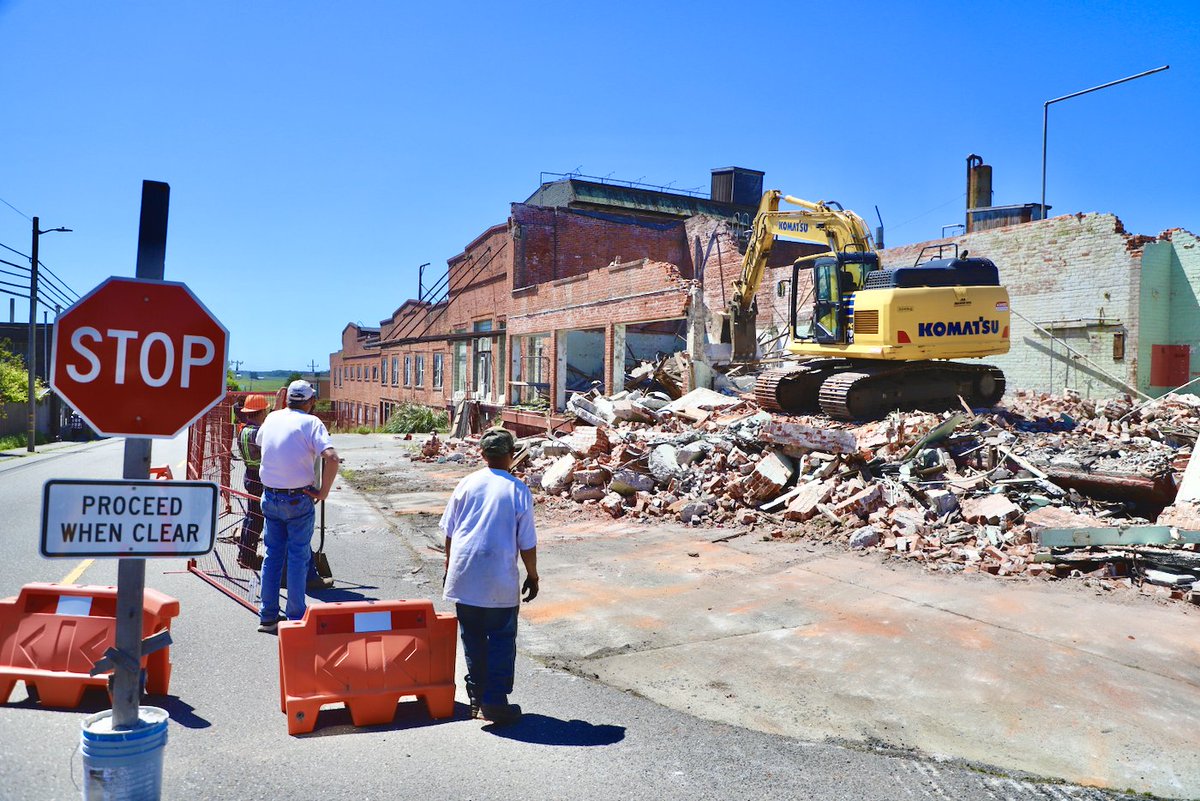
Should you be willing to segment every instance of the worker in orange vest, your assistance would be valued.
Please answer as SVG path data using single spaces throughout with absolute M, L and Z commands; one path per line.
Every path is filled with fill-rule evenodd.
M 257 552 L 263 529 L 263 517 L 261 505 L 263 486 L 260 476 L 261 450 L 255 440 L 258 431 L 266 417 L 268 410 L 266 397 L 262 395 L 250 395 L 240 409 L 235 407 L 235 413 L 239 421 L 237 428 L 237 443 L 239 455 L 245 466 L 243 481 L 245 492 L 251 497 L 247 499 L 247 512 L 241 527 L 237 562 L 240 567 L 257 571 L 261 567 L 262 559 Z

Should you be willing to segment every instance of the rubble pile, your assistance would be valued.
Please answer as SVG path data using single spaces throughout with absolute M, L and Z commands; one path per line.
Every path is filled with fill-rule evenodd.
M 855 425 L 819 416 L 784 416 L 761 410 L 751 397 L 697 389 L 678 398 L 636 390 L 605 397 L 594 393 L 573 396 L 567 408 L 578 418 L 573 433 L 526 438 L 514 472 L 548 503 L 593 506 L 613 517 L 664 518 L 699 527 L 750 527 L 777 538 L 803 534 L 920 562 L 935 570 L 1015 576 L 1080 577 L 1102 587 L 1151 583 L 1180 598 L 1195 584 L 1195 600 L 1200 601 L 1200 554 L 1172 528 L 1148 528 L 1173 501 L 1200 427 L 1200 397 L 1174 394 L 1138 407 L 1128 397 L 1096 402 L 1071 391 L 1059 396 L 1013 390 L 999 407 L 985 412 L 894 413 L 886 419 Z M 473 440 L 451 440 L 426 446 L 424 458 L 456 461 L 477 459 Z M 1069 528 L 1077 540 L 1052 547 L 1042 541 L 1042 531 L 1058 536 Z M 1183 515 L 1200 510 L 1195 499 Z

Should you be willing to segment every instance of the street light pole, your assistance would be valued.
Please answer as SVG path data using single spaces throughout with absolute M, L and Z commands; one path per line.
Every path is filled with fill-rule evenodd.
M 36 304 L 37 300 L 39 259 L 38 253 L 39 233 L 39 218 L 34 216 L 32 222 L 31 268 L 26 368 L 28 381 L 27 386 L 28 395 L 27 416 L 27 451 L 31 453 L 35 452 L 36 442 L 36 407 L 35 384 L 36 330 Z
M 72 230 L 64 227 L 44 230 L 39 229 L 39 218 L 35 216 L 32 221 L 31 266 L 27 354 L 28 400 L 27 427 L 27 452 L 34 453 L 36 448 L 36 402 L 35 389 L 36 367 L 36 310 L 38 294 L 39 264 L 39 236 L 51 232 L 68 232 Z
M 1043 111 L 1042 173 L 1041 178 L 1041 205 L 1040 210 L 1041 218 L 1045 219 L 1046 211 L 1046 180 L 1048 109 L 1050 105 L 1089 93 L 1130 81 L 1169 69 L 1169 64 L 1160 67 L 1087 89 L 1076 92 L 1044 102 Z

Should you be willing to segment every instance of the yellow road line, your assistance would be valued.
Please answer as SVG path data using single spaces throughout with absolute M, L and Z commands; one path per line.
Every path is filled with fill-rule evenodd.
M 64 584 L 74 584 L 90 566 L 94 563 L 94 559 L 86 559 L 82 561 L 59 583 Z

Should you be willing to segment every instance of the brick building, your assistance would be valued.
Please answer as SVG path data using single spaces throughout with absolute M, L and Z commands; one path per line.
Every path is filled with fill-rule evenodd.
M 331 386 L 330 396 L 339 420 L 348 425 L 363 425 L 374 426 L 379 424 L 378 404 L 379 396 L 379 363 L 377 351 L 366 347 L 378 341 L 380 329 L 376 327 L 366 327 L 354 322 L 345 326 L 342 333 L 342 347 L 337 353 L 336 364 L 331 360 L 330 382 Z
M 735 169 L 713 172 L 713 198 L 726 191 L 728 202 L 569 178 L 545 183 L 524 203 L 512 203 L 508 220 L 484 231 L 451 260 L 441 280 L 404 303 L 377 328 L 351 324 L 344 329 L 341 349 L 330 356 L 338 415 L 351 424 L 382 425 L 397 404 L 408 402 L 450 410 L 463 399 L 478 401 L 487 415 L 514 419 L 513 406 L 563 409 L 571 392 L 598 386 L 614 392 L 638 362 L 676 351 L 702 352 L 718 362 L 729 355 L 723 320 L 732 284 L 740 271 L 751 204 L 732 201 L 727 184 L 741 181 L 745 200 L 761 192 L 761 173 Z M 1176 228 L 1155 238 L 1130 236 L 1112 214 L 1082 214 L 997 225 L 954 237 L 880 251 L 885 266 L 912 264 L 926 245 L 952 245 L 995 260 L 1012 299 L 1012 352 L 989 360 L 1006 371 L 1010 386 L 1056 391 L 1069 386 L 1096 397 L 1137 389 L 1155 395 L 1200 375 L 1200 252 L 1194 235 Z M 760 340 L 768 352 L 781 345 L 789 316 L 793 260 L 822 250 L 817 246 L 778 240 L 758 296 Z M 810 271 L 801 270 L 796 295 L 806 297 Z
M 527 202 L 512 204 L 507 222 L 490 227 L 448 262 L 447 273 L 428 291 L 402 305 L 376 329 L 352 325 L 343 330 L 342 349 L 330 355 L 336 411 L 350 422 L 374 425 L 384 422 L 398 403 L 410 402 L 449 410 L 463 398 L 479 401 L 489 416 L 511 406 L 544 403 L 561 410 L 571 392 L 599 385 L 612 392 L 641 360 L 703 346 L 705 324 L 716 342 L 720 332 L 719 315 L 707 313 L 701 298 L 716 301 L 741 268 L 740 242 L 761 193 L 762 172 L 730 167 L 713 173 L 713 199 L 635 186 L 616 186 L 574 177 L 543 183 Z M 773 259 L 781 269 L 814 247 L 781 242 Z M 765 328 L 786 318 L 786 306 L 771 304 L 761 316 Z

